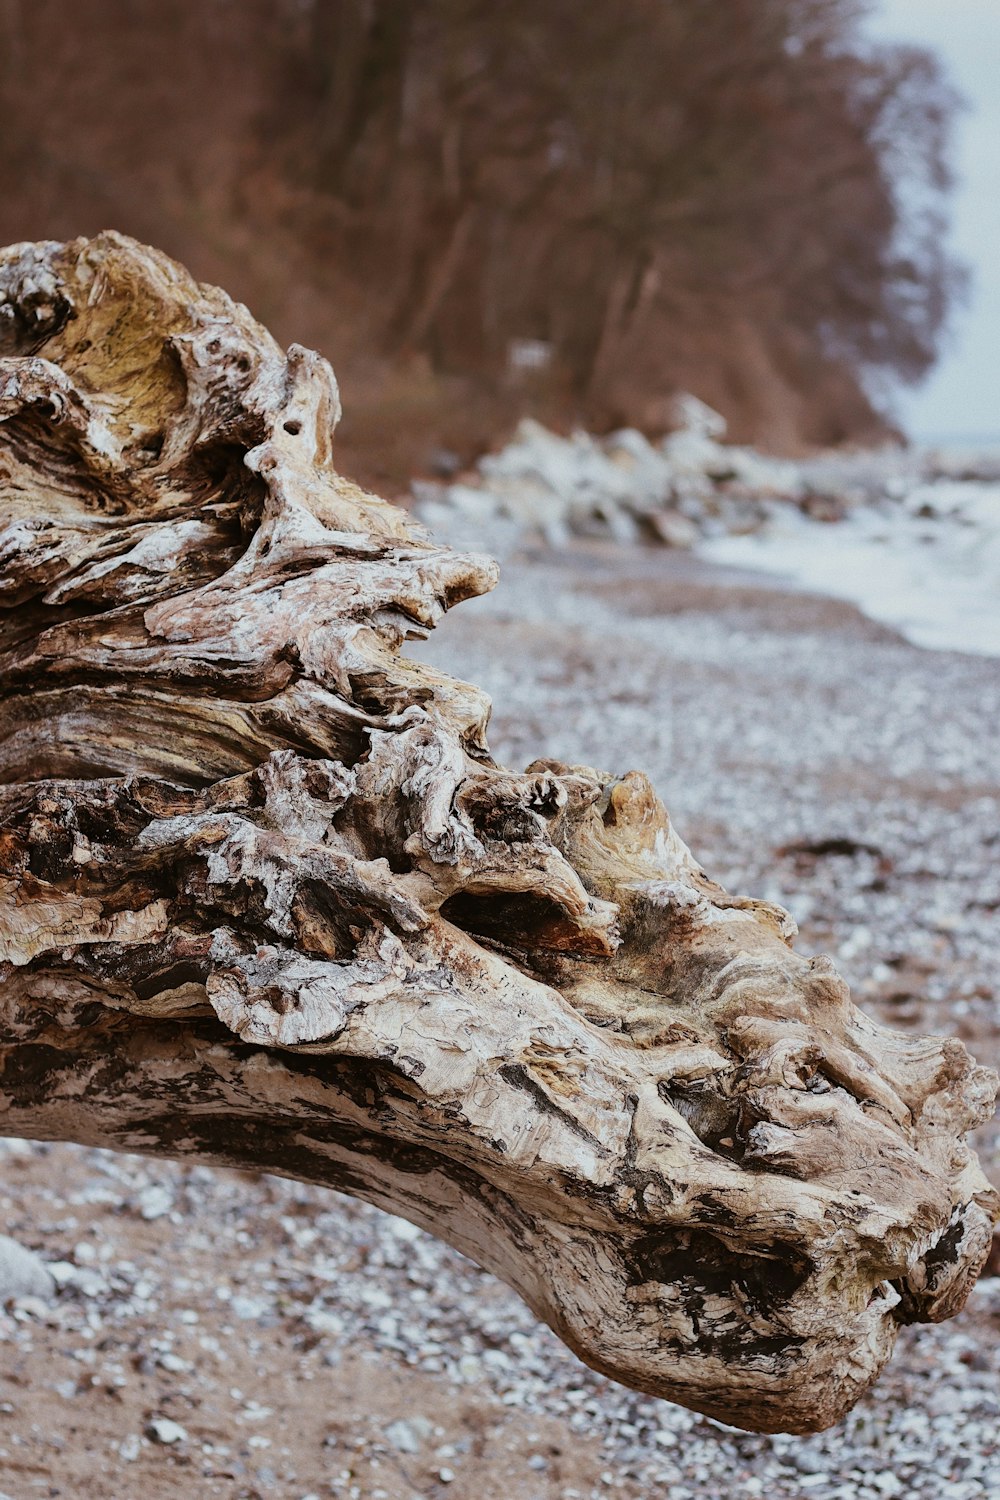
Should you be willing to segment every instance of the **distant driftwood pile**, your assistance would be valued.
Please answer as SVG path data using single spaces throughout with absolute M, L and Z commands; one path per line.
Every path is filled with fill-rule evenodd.
M 557 547 L 572 535 L 688 548 L 705 539 L 767 531 L 773 522 L 796 516 L 825 523 L 843 520 L 862 507 L 872 507 L 888 520 L 916 504 L 920 514 L 937 514 L 941 495 L 946 513 L 955 507 L 955 496 L 946 486 L 958 479 L 1000 483 L 1000 451 L 939 452 L 891 447 L 868 451 L 834 451 L 795 461 L 768 456 L 748 447 L 727 443 L 725 418 L 688 394 L 673 403 L 677 428 L 655 443 L 633 428 L 598 437 L 580 430 L 563 437 L 531 419 L 522 420 L 510 441 L 498 452 L 485 455 L 471 472 L 447 482 L 415 481 L 413 488 L 417 511 L 423 520 L 450 535 L 474 536 L 497 543 L 535 534 Z
M 0 1131 L 264 1168 L 352 1192 L 434 1231 L 510 1283 L 584 1360 L 619 1380 L 748 1428 L 807 1431 L 836 1421 L 881 1369 L 901 1321 L 943 1319 L 962 1305 L 989 1247 L 996 1201 L 962 1136 L 992 1111 L 996 1081 L 955 1043 L 896 1035 L 861 1016 L 829 961 L 796 956 L 789 917 L 773 905 L 727 895 L 693 860 L 646 779 L 545 762 L 511 774 L 489 756 L 485 695 L 400 655 L 452 605 L 495 585 L 494 565 L 435 546 L 397 510 L 338 476 L 331 457 L 339 395 L 329 365 L 301 347 L 284 353 L 244 309 L 155 252 L 111 233 L 93 241 L 15 246 L 0 258 Z
M 791 501 L 809 513 L 837 516 L 844 514 L 847 499 L 792 462 L 765 457 L 751 449 L 725 444 L 726 420 L 695 397 L 682 395 L 674 404 L 678 428 L 656 444 L 634 429 L 624 429 L 601 439 L 580 430 L 565 438 L 531 419 L 522 420 L 510 442 L 499 452 L 484 456 L 471 474 L 449 483 L 415 482 L 414 495 L 420 517 L 449 531 L 462 522 L 477 524 L 490 536 L 498 522 L 526 532 L 539 532 L 549 544 L 559 545 L 572 534 L 624 541 L 644 541 L 682 548 L 693 546 L 702 535 L 755 531 L 766 522 L 772 503 Z

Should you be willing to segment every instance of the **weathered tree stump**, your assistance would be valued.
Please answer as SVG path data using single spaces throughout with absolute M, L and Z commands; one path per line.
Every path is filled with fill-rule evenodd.
M 495 565 L 434 545 L 403 513 L 338 476 L 331 457 L 339 394 L 329 365 L 299 346 L 285 354 L 245 310 L 159 254 L 118 235 L 11 248 L 0 259 L 0 1131 L 263 1168 L 349 1191 L 433 1231 L 509 1282 L 585 1361 L 617 1379 L 750 1429 L 806 1431 L 835 1422 L 880 1371 L 901 1321 L 942 1319 L 960 1308 L 988 1251 L 997 1201 L 962 1136 L 992 1111 L 996 1082 L 957 1042 L 904 1038 L 865 1019 L 828 961 L 795 955 L 789 918 L 774 905 L 728 896 L 693 860 L 645 778 L 541 762 L 513 775 L 489 757 L 485 695 L 400 654 L 452 605 L 495 585 Z

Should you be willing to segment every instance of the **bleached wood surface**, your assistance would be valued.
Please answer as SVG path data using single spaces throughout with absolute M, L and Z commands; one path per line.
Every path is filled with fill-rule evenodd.
M 91 241 L 16 246 L 0 254 L 0 1064 L 0 1131 L 266 1168 L 350 1191 L 434 1231 L 508 1281 L 584 1360 L 616 1378 L 744 1427 L 805 1431 L 835 1422 L 880 1370 L 901 1321 L 945 1318 L 960 1307 L 988 1250 L 997 1201 L 962 1138 L 992 1110 L 997 1081 L 955 1042 L 902 1037 L 863 1017 L 828 961 L 796 956 L 784 911 L 727 894 L 698 867 L 645 778 L 541 762 L 513 775 L 489 757 L 485 695 L 400 654 L 449 607 L 496 584 L 495 565 L 436 546 L 399 511 L 337 475 L 331 454 L 340 401 L 329 365 L 301 347 L 284 353 L 246 311 L 154 251 L 109 233 Z

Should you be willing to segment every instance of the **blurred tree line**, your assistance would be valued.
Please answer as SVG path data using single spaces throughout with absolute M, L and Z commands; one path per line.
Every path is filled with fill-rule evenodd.
M 365 256 L 373 215 L 385 249 L 393 337 L 431 345 L 442 359 L 497 358 L 512 335 L 550 339 L 585 389 L 628 349 L 668 334 L 671 315 L 680 299 L 729 291 L 753 297 L 765 286 L 774 294 L 774 315 L 860 369 L 883 367 L 911 379 L 931 364 L 956 275 L 941 242 L 946 136 L 955 101 L 932 56 L 917 48 L 860 48 L 856 0 L 624 0 L 613 6 L 566 0 L 351 0 L 311 0 L 310 75 L 301 130 L 312 180 L 351 210 L 359 227 L 357 252 Z
M 360 390 L 379 364 L 465 380 L 512 402 L 511 351 L 524 344 L 552 359 L 535 396 L 584 421 L 662 423 L 670 391 L 687 385 L 734 416 L 737 431 L 783 445 L 856 436 L 878 425 L 867 395 L 881 377 L 918 378 L 932 363 L 962 275 L 944 247 L 948 130 L 958 103 L 932 55 L 918 48 L 876 46 L 863 39 L 864 0 L 462 0 L 0 0 L 0 230 L 7 239 L 88 231 L 106 222 L 155 240 L 248 298 L 280 331 L 326 347 L 342 372 L 356 362 Z

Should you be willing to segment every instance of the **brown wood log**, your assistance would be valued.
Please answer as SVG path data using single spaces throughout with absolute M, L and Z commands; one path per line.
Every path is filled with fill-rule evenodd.
M 829 961 L 795 954 L 792 923 L 779 907 L 727 895 L 693 860 L 646 779 L 541 761 L 514 775 L 489 756 L 485 695 L 402 654 L 454 604 L 495 585 L 495 564 L 434 545 L 403 513 L 338 476 L 331 457 L 339 394 L 329 365 L 299 346 L 284 353 L 246 311 L 154 251 L 111 233 L 90 241 L 15 245 L 0 257 L 0 1131 L 262 1168 L 346 1190 L 430 1229 L 510 1283 L 585 1361 L 617 1379 L 749 1429 L 807 1431 L 835 1422 L 879 1372 L 901 1322 L 944 1318 L 960 1308 L 989 1249 L 997 1202 L 963 1136 L 992 1111 L 997 1081 L 955 1042 L 899 1036 L 860 1015 Z

